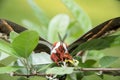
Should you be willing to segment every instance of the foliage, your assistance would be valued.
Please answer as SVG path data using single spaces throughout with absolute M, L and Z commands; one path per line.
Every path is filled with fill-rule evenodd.
M 115 61 L 120 57 L 109 56 L 105 56 L 101 58 L 99 62 L 100 66 L 103 67 L 108 67 L 112 64 L 115 62 L 113 61 Z
M 51 42 L 59 41 L 58 36 L 57 38 L 57 33 L 60 33 L 63 38 L 66 33 L 68 37 L 65 42 L 69 43 L 75 39 L 77 39 L 82 33 L 88 31 L 90 28 L 91 30 L 91 22 L 89 18 L 86 14 L 81 8 L 81 7 L 76 4 L 75 1 L 71 0 L 62 0 L 63 4 L 66 5 L 69 10 L 73 15 L 74 16 L 74 20 L 73 22 L 67 14 L 59 14 L 54 17 L 50 20 L 45 14 L 42 10 L 42 9 L 37 6 L 34 2 L 33 0 L 28 0 L 28 1 L 35 13 L 39 20 L 43 25 L 40 25 L 40 27 L 36 24 L 35 24 L 28 20 L 23 20 L 23 22 L 29 30 L 23 32 L 19 34 L 15 33 L 16 32 L 11 32 L 10 37 L 10 43 L 7 42 L 3 40 L 0 40 L 0 49 L 1 51 L 7 53 L 11 58 L 11 56 L 16 58 L 18 58 L 13 61 L 11 61 L 11 66 L 7 64 L 6 65 L 2 64 L 0 64 L 0 74 L 7 73 L 15 72 L 15 73 L 28 75 L 30 74 L 37 73 L 54 74 L 59 75 L 68 74 L 67 79 L 70 80 L 76 80 L 84 78 L 84 76 L 86 76 L 96 74 L 95 72 L 87 72 L 85 73 L 80 71 L 78 72 L 74 71 L 79 67 L 85 68 L 96 67 L 111 67 L 112 63 L 119 59 L 117 58 L 119 57 L 107 56 L 106 56 L 100 52 L 98 51 L 110 47 L 119 46 L 120 42 L 120 36 L 118 35 L 114 35 L 98 39 L 96 39 L 86 42 L 82 44 L 76 49 L 71 53 L 71 55 L 75 55 L 78 51 L 83 50 L 87 51 L 88 55 L 84 55 L 83 57 L 77 56 L 73 56 L 75 59 L 79 61 L 79 62 L 78 66 L 66 67 L 56 67 L 56 64 L 53 63 L 50 58 L 50 55 L 45 53 L 32 54 L 34 50 L 37 45 L 39 40 L 39 36 L 41 36 Z M 21 79 L 23 79 L 23 77 L 18 78 Z M 0 60 L 1 63 L 3 61 L 1 60 Z M 3 59 L 7 59 L 6 57 Z M 24 78 L 25 80 L 27 79 L 25 78 Z
M 120 40 L 120 35 L 112 35 L 114 36 L 103 37 L 105 38 L 96 39 L 88 41 L 87 42 L 80 45 L 70 54 L 74 55 L 75 54 L 81 50 L 103 50 L 101 49 L 109 48 L 115 46 L 119 46 L 120 44 L 119 40 L 120 42 L 119 38 Z M 117 44 L 116 45 L 116 43 L 117 43 Z M 92 45 L 92 46 L 91 47 L 91 45 Z M 99 45 L 99 46 L 98 47 L 98 45 Z
M 59 75 L 70 74 L 72 73 L 74 68 L 72 67 L 53 67 L 55 68 L 51 68 L 46 71 L 47 74 L 55 74 Z
M 21 68 L 23 68 L 18 66 L 16 67 L 14 66 L 10 67 L 12 66 L 9 66 L 5 67 L 0 67 L 0 74 L 13 72 Z
M 33 31 L 26 31 L 24 32 L 23 32 L 13 40 L 12 44 L 11 42 L 13 49 L 18 53 L 16 54 L 20 56 L 18 57 L 28 58 L 29 56 L 37 45 L 38 43 L 39 37 L 37 36 L 39 36 L 37 32 Z M 24 46 L 23 47 L 23 45 L 24 45 Z

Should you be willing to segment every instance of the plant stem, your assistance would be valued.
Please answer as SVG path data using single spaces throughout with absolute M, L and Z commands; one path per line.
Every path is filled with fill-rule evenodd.
M 30 70 L 29 65 L 27 59 L 20 59 L 20 60 L 26 68 L 27 72 L 27 76 L 29 73 L 29 68 Z
M 79 71 L 77 70 L 82 71 L 120 71 L 120 68 L 78 68 L 74 70 L 76 70 Z
M 15 73 L 11 76 L 23 76 L 27 77 L 34 76 L 48 76 L 52 74 L 46 74 L 42 73 L 38 74 L 28 74 L 30 75 L 24 74 L 17 74 Z
M 82 72 L 91 71 L 102 71 L 103 73 L 115 76 L 120 76 L 120 68 L 76 68 L 78 69 L 74 69 L 74 71 L 84 71 Z M 42 73 L 30 74 L 18 74 L 14 73 L 13 76 L 24 76 L 28 77 L 33 76 L 48 76 L 53 74 L 46 74 Z

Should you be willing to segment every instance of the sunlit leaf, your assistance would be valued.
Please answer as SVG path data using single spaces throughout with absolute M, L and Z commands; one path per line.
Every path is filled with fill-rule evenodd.
M 59 75 L 70 74 L 72 73 L 74 68 L 72 67 L 56 67 L 52 68 L 49 68 L 46 72 L 46 74 L 55 74 Z
M 9 55 L 3 52 L 0 52 L 0 61 L 8 57 L 9 57 Z
M 54 62 L 50 59 L 50 55 L 44 52 L 40 53 L 32 54 L 32 64 L 34 65 L 45 64 L 49 64 Z
M 10 34 L 10 41 L 12 42 L 19 34 L 13 31 L 11 31 Z
M 0 74 L 13 72 L 23 67 L 15 66 L 8 66 L 6 67 L 0 67 Z
M 65 14 L 60 14 L 58 15 L 57 15 L 54 17 L 53 18 L 50 22 L 48 28 L 48 41 L 52 42 L 59 41 L 58 34 L 59 32 L 62 37 L 67 33 L 67 29 L 70 22 L 69 16 Z
M 75 18 L 79 23 L 80 26 L 83 30 L 85 32 L 91 29 L 92 28 L 91 25 L 92 27 L 91 22 L 88 16 L 78 4 L 76 4 L 74 0 L 62 0 L 62 1 L 67 7 L 71 12 Z
M 39 36 L 37 32 L 28 30 L 27 31 L 23 31 L 25 32 L 20 33 L 20 35 L 16 37 L 12 43 L 12 46 L 17 53 L 17 55 L 21 56 L 19 57 L 24 57 L 25 58 L 29 57 L 29 56 L 37 45 L 38 44 Z
M 112 64 L 117 60 L 118 60 L 119 57 L 109 56 L 105 56 L 101 58 L 99 62 L 101 68 L 102 67 L 108 67 Z
M 16 51 L 12 48 L 11 44 L 3 40 L 0 40 L 0 50 L 12 56 L 17 57 L 17 55 Z

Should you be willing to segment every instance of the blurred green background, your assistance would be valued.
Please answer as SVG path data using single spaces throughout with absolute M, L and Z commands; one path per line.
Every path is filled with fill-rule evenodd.
M 102 22 L 111 18 L 112 18 L 120 16 L 120 1 L 118 0 L 75 0 L 83 9 L 88 15 L 90 18 L 92 22 L 93 26 L 94 26 Z M 28 0 L 0 0 L 0 18 L 4 18 L 15 22 L 19 24 L 23 24 L 21 22 L 21 20 L 26 19 L 28 19 L 36 23 L 40 23 L 39 22 L 35 15 L 34 14 L 34 13 L 27 1 Z M 49 18 L 51 18 L 56 15 L 60 13 L 65 13 L 70 15 L 71 16 L 72 16 L 70 12 L 64 5 L 60 0 L 34 0 L 39 6 L 40 7 L 41 7 Z
M 120 16 L 120 0 L 73 0 L 80 5 L 90 18 L 92 23 L 93 27 L 109 19 Z M 40 23 L 38 19 L 35 15 L 32 9 L 28 3 L 27 0 L 0 0 L 0 18 L 6 19 L 12 21 L 16 23 L 25 26 L 22 24 L 22 20 L 25 19 L 29 20 L 37 24 L 41 24 Z M 37 4 L 45 13 L 50 19 L 56 15 L 60 13 L 64 13 L 68 14 L 71 18 L 73 18 L 72 14 L 70 12 L 61 1 L 62 0 L 34 0 Z M 106 55 L 120 56 L 120 47 L 113 47 L 115 48 L 106 49 L 102 51 L 106 53 Z M 104 80 L 120 80 L 120 77 L 118 77 L 106 76 Z M 112 66 L 115 67 L 120 67 L 120 62 L 118 61 L 116 61 L 116 64 Z M 1 74 L 0 76 L 0 80 L 5 80 L 2 76 Z M 95 78 L 95 80 L 102 80 L 99 78 Z M 88 78 L 84 79 L 82 80 L 88 80 Z M 89 80 L 90 80 L 90 76 L 91 77 L 90 75 Z M 94 77 L 96 76 L 91 76 Z

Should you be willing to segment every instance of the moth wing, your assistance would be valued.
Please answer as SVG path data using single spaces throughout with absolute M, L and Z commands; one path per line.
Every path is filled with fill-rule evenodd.
M 119 28 L 120 30 L 120 17 L 116 17 L 118 18 L 109 19 L 111 20 L 106 21 L 103 23 L 97 26 L 91 30 L 86 33 L 82 36 L 76 40 L 71 44 L 68 46 L 68 49 L 69 53 L 70 53 L 80 45 L 85 42 L 93 39 L 100 38 L 100 37 L 105 36 L 118 30 Z
M 0 19 L 0 33 L 3 33 L 7 35 L 8 37 L 11 31 L 14 31 L 18 33 L 22 32 L 28 29 L 26 29 L 26 28 L 22 26 L 8 20 L 2 19 Z M 39 42 L 37 46 L 34 51 L 37 52 L 46 52 L 50 54 L 51 49 L 52 45 L 51 43 L 44 39 L 40 37 L 39 40 Z

